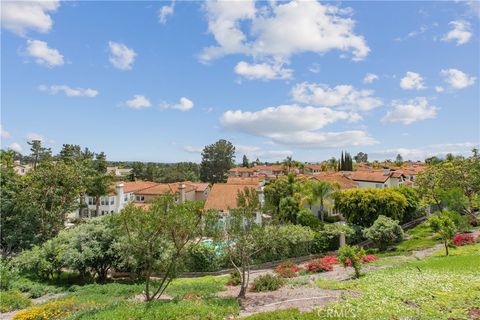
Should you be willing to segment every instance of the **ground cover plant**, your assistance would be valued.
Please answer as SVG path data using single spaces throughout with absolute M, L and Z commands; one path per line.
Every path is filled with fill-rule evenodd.
M 1 291 L 0 294 L 0 312 L 6 312 L 19 309 L 25 308 L 31 305 L 31 300 L 23 295 L 18 291 Z

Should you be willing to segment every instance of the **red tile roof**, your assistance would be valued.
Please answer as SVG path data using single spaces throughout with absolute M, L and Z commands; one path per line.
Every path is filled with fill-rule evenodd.
M 253 185 L 237 184 L 218 183 L 213 185 L 211 190 L 207 198 L 204 208 L 207 209 L 223 210 L 223 211 L 237 208 L 237 196 L 239 191 L 242 191 L 246 188 L 252 188 L 256 190 L 259 186 L 255 184 Z

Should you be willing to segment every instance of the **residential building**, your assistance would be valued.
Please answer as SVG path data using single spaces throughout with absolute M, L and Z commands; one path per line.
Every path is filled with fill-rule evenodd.
M 395 187 L 403 184 L 405 177 L 402 173 L 389 169 L 380 169 L 378 170 L 363 170 L 359 171 L 345 172 L 352 180 L 356 182 L 359 188 L 376 188 Z
M 14 165 L 13 168 L 16 174 L 20 175 L 24 175 L 33 168 L 33 165 L 31 164 L 21 164 L 19 160 L 15 160 L 17 161 L 14 161 Z
M 112 167 L 107 167 L 107 173 L 112 174 L 118 177 L 126 177 L 130 175 L 133 169 L 131 168 L 120 168 L 116 166 Z

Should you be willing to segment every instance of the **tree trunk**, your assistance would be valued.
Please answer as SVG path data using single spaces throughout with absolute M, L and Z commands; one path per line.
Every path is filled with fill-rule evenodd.
M 95 216 L 98 217 L 99 215 L 100 198 L 100 197 L 97 196 L 96 199 L 96 205 Z
M 320 198 L 320 207 L 321 221 L 323 224 L 324 220 L 324 211 L 323 202 L 323 198 Z
M 446 256 L 450 255 L 449 254 L 448 244 L 448 240 L 446 239 L 445 238 L 444 243 L 446 252 Z

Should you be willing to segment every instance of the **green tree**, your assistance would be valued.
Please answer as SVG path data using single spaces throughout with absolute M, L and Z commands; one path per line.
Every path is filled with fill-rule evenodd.
M 343 264 L 345 268 L 349 264 L 354 268 L 355 274 L 355 278 L 359 278 L 361 274 L 361 261 L 365 254 L 364 249 L 358 246 L 353 246 L 345 245 L 339 249 L 339 253 L 338 258 L 339 262 Z
M 458 229 L 458 228 L 451 216 L 453 214 L 446 210 L 442 212 L 438 212 L 435 214 L 430 216 L 428 219 L 429 224 L 432 230 L 442 237 L 445 249 L 445 252 L 448 257 L 449 251 L 448 247 L 450 239 L 454 236 Z
M 145 301 L 157 300 L 176 276 L 182 264 L 182 259 L 186 246 L 196 239 L 200 239 L 206 223 L 207 214 L 203 212 L 203 202 L 189 201 L 181 204 L 177 204 L 173 195 L 165 195 L 154 200 L 149 208 L 143 209 L 130 204 L 117 216 L 118 232 L 124 235 L 121 245 L 123 254 L 131 257 L 130 262 L 139 272 L 145 280 Z M 152 277 L 158 273 L 159 279 L 153 283 Z
M 246 155 L 243 155 L 242 162 L 242 167 L 248 168 L 250 165 L 249 166 L 249 161 Z
M 401 221 L 405 213 L 408 203 L 404 195 L 390 188 L 381 189 L 367 188 L 363 189 L 353 189 L 337 191 L 333 196 L 335 203 L 335 209 L 342 214 L 349 223 L 366 227 L 370 227 L 379 216 L 382 215 Z
M 31 146 L 30 151 L 31 149 L 31 156 L 33 160 L 33 168 L 36 169 L 36 168 L 39 163 L 40 162 L 44 160 L 49 160 L 51 157 L 51 150 L 50 148 L 46 148 L 42 146 L 42 142 L 39 140 L 31 140 L 33 141 L 28 141 L 27 144 Z
M 368 154 L 361 152 L 359 152 L 354 158 L 354 159 L 356 162 L 357 163 L 364 163 L 368 162 Z
M 248 288 L 251 265 L 255 256 L 261 252 L 265 247 L 265 243 L 263 240 L 262 226 L 255 223 L 256 214 L 260 207 L 258 196 L 254 188 L 245 187 L 243 191 L 239 191 L 237 198 L 237 209 L 230 210 L 230 215 L 227 219 L 225 225 L 225 242 L 231 244 L 226 247 L 226 253 L 231 263 L 240 275 L 240 290 L 238 296 L 239 299 L 244 299 Z
M 420 203 L 420 198 L 417 189 L 412 188 L 404 185 L 400 185 L 399 187 L 395 187 L 394 190 L 402 194 L 406 198 L 407 202 L 407 207 L 405 208 L 405 212 L 401 221 L 405 223 L 415 219 L 419 216 L 419 211 L 418 211 Z
M 403 163 L 403 156 L 402 158 L 401 154 L 397 154 L 395 161 L 395 163 L 397 166 L 401 166 Z
M 200 178 L 202 181 L 212 183 L 225 182 L 229 170 L 234 166 L 235 154 L 235 148 L 231 142 L 222 139 L 211 145 L 206 146 L 203 150 L 202 155 L 202 159 L 200 169 Z
M 366 238 L 374 242 L 379 248 L 382 251 L 386 250 L 388 246 L 399 241 L 403 240 L 403 231 L 398 221 L 384 216 L 380 215 L 370 228 L 363 229 L 363 233 Z
M 320 206 L 320 220 L 324 223 L 325 212 L 325 208 L 330 198 L 334 191 L 339 190 L 340 186 L 336 183 L 325 181 L 310 180 L 307 184 L 306 197 L 307 201 L 310 205 L 318 203 Z

